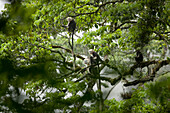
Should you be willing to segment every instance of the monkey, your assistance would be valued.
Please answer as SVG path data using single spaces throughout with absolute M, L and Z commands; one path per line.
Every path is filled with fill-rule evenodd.
M 100 94 L 100 99 L 99 104 L 100 102 L 100 107 L 102 110 L 102 107 L 104 103 L 103 104 L 104 100 L 103 102 L 103 96 L 101 95 L 103 95 L 101 91 L 101 86 L 100 71 L 99 62 L 103 62 L 103 61 L 97 53 L 98 52 L 96 52 L 92 49 L 91 49 L 88 51 L 90 55 L 90 56 L 91 71 L 93 72 L 93 76 L 96 76 L 97 74 L 98 81 L 97 82 L 97 86 L 100 93 L 99 96 Z M 96 65 L 97 65 L 97 68 L 93 66 Z
M 137 63 L 141 63 L 143 61 L 143 57 L 142 53 L 138 50 L 136 51 L 136 55 L 135 59 Z
M 72 32 L 73 35 L 76 28 L 76 23 L 72 17 L 69 17 L 67 18 L 68 24 L 67 23 L 68 32 Z
M 140 63 L 143 61 L 143 56 L 141 52 L 139 51 L 141 50 L 137 50 L 136 53 L 135 61 L 136 59 L 136 64 L 140 66 L 141 70 L 140 68 L 140 74 L 142 74 L 142 67 Z
M 71 32 L 70 37 L 72 37 L 72 43 L 71 47 L 72 51 L 72 55 L 74 59 L 73 66 L 74 71 L 75 69 L 75 62 L 76 58 L 74 54 L 74 41 L 73 43 L 74 37 L 73 39 L 74 32 L 76 28 L 76 23 L 72 17 L 68 17 L 67 19 L 68 23 L 67 25 L 68 31 L 70 34 Z
M 90 58 L 88 58 L 84 59 L 84 64 L 86 65 L 86 69 L 89 73 L 94 74 L 94 68 L 93 68 L 96 63 L 95 62 L 93 58 L 92 57 L 91 55 Z
M 93 69 L 95 65 L 97 65 L 98 75 L 100 72 L 99 63 L 102 62 L 100 63 L 104 62 L 100 57 L 97 52 L 96 52 L 92 49 L 91 49 L 88 51 L 90 55 L 90 61 L 91 69 Z
M 90 68 L 88 66 L 90 66 L 90 61 L 87 57 L 85 60 L 84 58 L 84 63 L 86 66 L 82 71 L 83 73 L 87 70 L 89 72 L 90 72 L 88 68 Z
M 94 70 L 98 69 L 97 70 L 97 73 L 100 74 L 99 62 L 103 62 L 99 55 L 96 53 L 98 52 L 96 52 L 92 49 L 91 49 L 88 51 L 90 55 L 90 60 L 91 70 L 92 72 L 94 68 Z M 95 69 L 95 65 L 97 65 L 97 68 L 96 68 Z M 94 74 L 96 74 L 95 72 Z
M 103 62 L 103 61 L 97 53 L 98 52 L 96 52 L 92 49 L 91 49 L 88 51 L 90 55 L 90 60 L 92 65 L 96 65 L 95 64 L 99 65 L 99 62 Z
M 103 62 L 103 61 L 97 53 L 92 49 L 91 49 L 88 51 L 90 55 L 90 58 L 88 58 L 84 59 L 84 63 L 87 67 L 84 69 L 87 70 L 88 68 L 88 72 L 92 74 L 92 75 L 96 75 L 95 74 L 100 72 L 99 67 L 99 62 Z M 97 68 L 96 66 L 97 64 Z
M 87 66 L 83 69 L 83 73 L 84 71 L 88 71 L 88 74 L 89 72 L 92 76 L 96 76 L 94 75 L 99 72 L 98 69 L 98 67 L 96 67 L 97 61 L 92 57 L 94 56 L 90 56 L 90 58 L 88 58 L 84 59 L 84 64 Z
M 84 58 L 84 64 L 87 66 L 91 65 L 90 64 L 90 59 L 86 58 L 85 60 Z

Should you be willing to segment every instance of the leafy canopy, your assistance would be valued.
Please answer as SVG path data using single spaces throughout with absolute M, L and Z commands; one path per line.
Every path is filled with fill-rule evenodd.
M 169 8 L 170 4 L 169 0 L 80 0 L 30 0 L 14 0 L 9 4 L 4 5 L 6 8 L 0 16 L 0 42 L 1 46 L 0 51 L 0 98 L 0 112 L 81 112 L 104 112 L 108 113 L 123 112 L 166 112 L 170 111 L 169 104 L 170 95 L 169 94 L 169 70 L 165 66 L 170 64 L 169 52 L 170 38 L 170 30 L 169 26 L 170 20 L 170 12 Z M 141 85 L 131 93 L 122 94 L 122 97 L 129 98 L 125 100 L 117 101 L 114 99 L 106 100 L 110 93 L 109 90 L 106 97 L 103 90 L 110 84 L 114 87 L 122 80 L 126 81 L 124 87 L 135 85 Z M 66 17 L 73 17 L 77 25 L 74 37 L 74 50 L 76 58 L 76 70 L 73 69 L 73 60 L 70 42 L 70 38 L 66 28 L 61 26 L 67 25 Z M 88 49 L 94 49 L 101 57 L 103 61 L 99 66 L 85 66 L 83 59 L 89 58 Z M 135 60 L 137 50 L 141 51 L 144 57 L 144 61 L 138 64 Z M 99 82 L 97 89 L 94 91 L 94 85 Z M 164 77 L 161 80 L 153 81 L 162 76 Z M 135 78 L 135 81 L 128 79 Z M 101 75 L 101 70 L 105 76 Z M 143 85 L 146 81 L 145 88 Z M 85 105 L 90 102 L 89 106 Z M 150 80 L 151 84 L 147 84 Z

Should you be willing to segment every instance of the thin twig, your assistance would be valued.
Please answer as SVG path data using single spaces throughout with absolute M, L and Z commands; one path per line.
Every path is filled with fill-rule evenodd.
M 104 100 L 106 100 L 110 94 L 111 92 L 115 87 L 116 85 L 117 87 L 117 84 L 121 81 L 119 80 L 109 91 Z

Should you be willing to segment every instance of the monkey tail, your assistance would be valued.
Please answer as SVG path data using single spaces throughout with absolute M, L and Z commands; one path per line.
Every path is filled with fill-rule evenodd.
M 73 64 L 73 68 L 75 71 L 75 64 L 76 58 L 74 52 L 74 37 L 73 39 L 74 32 L 72 32 L 72 56 L 74 59 Z

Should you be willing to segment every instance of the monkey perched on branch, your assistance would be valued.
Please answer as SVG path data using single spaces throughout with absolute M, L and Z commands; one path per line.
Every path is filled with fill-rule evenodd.
M 141 63 L 143 61 L 143 57 L 142 53 L 138 50 L 136 51 L 136 55 L 135 59 L 137 63 Z
M 99 55 L 96 53 L 98 52 L 96 52 L 92 49 L 91 49 L 87 52 L 89 52 L 90 56 L 91 65 L 95 65 L 95 64 L 99 65 L 99 62 L 103 62 Z
M 68 32 L 70 32 L 74 34 L 74 32 L 76 28 L 76 23 L 72 17 L 68 17 L 65 19 L 69 22 L 68 23 L 67 25 L 62 25 L 62 27 L 67 28 L 68 28 Z
M 103 108 L 102 108 L 104 104 L 103 101 L 104 103 L 103 98 L 102 94 L 103 96 L 101 89 L 101 84 L 102 86 L 100 76 L 100 71 L 99 62 L 103 62 L 103 61 L 97 53 L 98 52 L 96 52 L 92 49 L 91 49 L 88 51 L 90 55 L 90 59 L 91 69 L 90 71 L 94 73 L 91 73 L 94 75 L 92 76 L 97 76 L 98 79 L 97 84 L 98 89 L 100 93 L 99 92 L 100 96 L 100 102 L 99 100 L 100 104 L 99 105 L 101 110 L 101 112 Z M 92 67 L 94 66 L 97 65 L 97 69 L 96 67 Z
M 84 59 L 84 63 L 87 67 L 86 70 L 93 75 L 93 74 L 97 73 L 97 72 L 94 66 L 95 66 L 96 62 L 91 55 L 89 59 Z
M 88 71 L 92 74 L 100 73 L 98 71 L 101 71 L 99 69 L 99 62 L 103 62 L 99 55 L 92 49 L 91 49 L 88 51 L 90 55 L 90 58 L 86 59 L 84 59 L 84 64 L 87 64 L 85 65 L 89 68 Z M 97 72 L 96 69 L 98 70 Z
M 67 18 L 68 24 L 67 23 L 68 32 L 72 32 L 73 35 L 76 28 L 76 23 L 72 17 L 69 17 Z
M 69 35 L 71 39 L 72 37 L 72 45 L 70 44 L 72 50 L 72 55 L 74 59 L 73 65 L 74 71 L 75 69 L 75 62 L 76 58 L 74 54 L 74 41 L 73 43 L 74 37 L 73 39 L 74 32 L 76 28 L 76 23 L 72 17 L 68 17 L 67 20 L 68 22 L 67 26 L 63 26 L 63 27 L 67 27 L 68 29 Z M 70 43 L 70 39 L 69 42 Z

